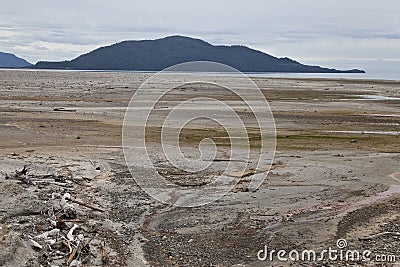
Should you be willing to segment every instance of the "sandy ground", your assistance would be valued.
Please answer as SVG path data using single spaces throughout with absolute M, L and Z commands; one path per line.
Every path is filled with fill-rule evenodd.
M 136 89 L 148 78 L 149 74 L 114 73 L 14 71 L 0 71 L 0 154 L 0 266 L 275 266 L 397 266 L 395 262 L 359 261 L 350 262 L 329 260 L 315 262 L 269 261 L 260 261 L 256 254 L 265 247 L 272 249 L 321 251 L 330 247 L 335 248 L 337 239 L 347 239 L 349 249 L 371 250 L 374 255 L 388 256 L 395 255 L 400 263 L 400 82 L 382 81 L 310 79 L 254 79 L 268 100 L 274 115 L 277 129 L 277 149 L 273 167 L 263 185 L 255 192 L 246 190 L 246 179 L 242 179 L 236 188 L 215 203 L 195 208 L 181 208 L 163 204 L 150 197 L 138 187 L 127 167 L 122 150 L 122 124 L 125 110 Z M 198 142 L 205 137 L 217 137 L 217 144 L 226 148 L 227 137 L 216 127 L 207 128 L 199 122 L 183 132 L 183 146 L 190 151 L 197 151 Z M 193 95 L 214 97 L 235 104 L 236 99 L 219 88 L 195 87 L 178 88 L 173 96 L 162 102 L 166 108 Z M 158 167 L 163 169 L 165 177 L 178 184 L 200 185 L 212 179 L 213 172 L 190 175 L 173 170 L 161 157 Z M 159 145 L 158 127 L 165 110 L 161 108 L 146 137 L 151 144 Z M 67 192 L 75 202 L 67 201 L 74 209 L 71 215 L 63 202 Z M 44 238 L 39 235 L 55 229 L 61 230 Z M 28 170 L 26 175 L 18 173 L 26 165 Z M 75 224 L 77 229 L 68 235 Z

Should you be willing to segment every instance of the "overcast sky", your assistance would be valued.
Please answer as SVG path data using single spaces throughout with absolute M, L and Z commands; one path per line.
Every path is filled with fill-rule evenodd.
M 14 53 L 34 63 L 40 60 L 63 60 L 72 59 L 95 48 L 124 40 L 153 39 L 171 35 L 183 35 L 200 38 L 213 44 L 243 44 L 263 51 L 279 57 L 287 56 L 306 63 L 345 62 L 360 62 L 368 60 L 400 61 L 400 1 L 396 0 L 260 0 L 243 1 L 213 0 L 190 1 L 186 0 L 154 0 L 150 1 L 122 0 L 36 0 L 14 0 L 2 2 L 0 13 L 0 51 Z

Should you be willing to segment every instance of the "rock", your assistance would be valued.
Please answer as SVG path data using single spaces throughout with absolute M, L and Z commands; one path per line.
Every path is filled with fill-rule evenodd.
M 67 194 L 64 194 L 60 202 L 60 204 L 64 211 L 63 216 L 63 217 L 68 219 L 72 219 L 76 218 L 77 212 L 75 207 L 71 204 L 67 202 L 68 201 L 66 200 L 71 198 L 71 196 L 69 193 L 65 193 Z
M 78 267 L 82 266 L 82 262 L 78 260 L 76 260 L 76 259 L 72 261 L 69 266 L 72 267 Z
M 77 215 L 77 212 L 75 207 L 71 204 L 67 204 L 64 208 L 64 210 L 63 217 L 67 219 L 75 219 Z
M 43 247 L 38 243 L 32 239 L 31 238 L 28 242 L 31 247 L 37 249 L 41 250 Z

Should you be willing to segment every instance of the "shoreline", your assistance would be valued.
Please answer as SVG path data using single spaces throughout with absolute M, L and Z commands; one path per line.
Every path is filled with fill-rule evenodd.
M 398 74 L 390 73 L 392 74 L 365 73 L 301 73 L 279 72 L 258 72 L 260 73 L 254 72 L 248 73 L 244 72 L 244 74 L 253 79 L 277 79 L 300 80 L 313 80 L 317 81 L 321 80 L 334 81 L 338 80 L 343 81 L 354 81 L 373 82 L 377 82 L 400 83 L 400 77 L 384 77 L 388 75 L 391 76 L 398 76 Z M 148 75 L 159 73 L 155 71 L 140 71 L 118 70 L 78 70 L 56 69 L 40 69 L 18 68 L 14 69 L 10 68 L 0 68 L 0 71 L 20 71 L 45 72 L 86 73 L 121 73 L 144 74 L 150 74 Z M 234 74 L 218 73 L 208 73 L 206 72 L 198 75 L 221 76 L 234 76 Z M 300 77 L 303 76 L 326 76 L 327 77 Z M 343 74 L 343 77 L 328 77 L 331 76 L 338 76 Z M 351 76 L 358 75 L 361 77 L 345 77 L 347 76 Z M 193 73 L 185 73 L 183 74 L 193 75 Z M 279 77 L 280 74 L 283 77 Z M 367 77 L 372 76 L 374 77 Z

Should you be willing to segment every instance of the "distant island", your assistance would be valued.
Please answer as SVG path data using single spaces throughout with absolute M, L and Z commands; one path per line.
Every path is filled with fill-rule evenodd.
M 32 66 L 32 64 L 21 58 L 13 54 L 0 52 L 0 68 L 21 68 L 29 66 Z
M 227 46 L 220 45 L 216 46 L 199 39 L 181 36 L 171 36 L 165 38 L 153 40 L 125 41 L 108 46 L 102 47 L 69 61 L 55 62 L 49 62 L 41 61 L 30 68 L 39 69 L 57 69 L 80 70 L 118 70 L 141 71 L 159 71 L 171 66 L 181 63 L 192 61 L 210 61 L 222 63 L 235 68 L 243 72 L 280 72 L 303 73 L 365 73 L 365 71 L 356 69 L 348 70 L 339 70 L 314 66 L 305 65 L 289 58 L 278 58 L 254 49 L 239 45 Z

